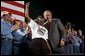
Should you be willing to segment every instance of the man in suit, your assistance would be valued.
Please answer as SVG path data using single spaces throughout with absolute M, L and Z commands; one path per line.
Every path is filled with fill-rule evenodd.
M 44 18 L 48 21 L 43 25 L 48 29 L 48 38 L 50 43 L 53 50 L 53 53 L 65 53 L 63 52 L 64 50 L 64 45 L 66 34 L 65 29 L 63 25 L 60 20 L 61 19 L 55 18 L 52 17 L 52 12 L 48 10 L 46 10 L 46 12 L 45 10 L 43 14 Z

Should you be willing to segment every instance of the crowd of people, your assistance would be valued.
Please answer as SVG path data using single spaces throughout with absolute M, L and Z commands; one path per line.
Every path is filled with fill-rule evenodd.
M 66 54 L 79 53 L 84 53 L 84 36 L 81 29 L 79 29 L 75 30 L 72 26 L 70 22 L 68 22 L 66 26 L 66 36 L 67 34 L 66 38 L 65 47 L 65 52 Z M 67 28 L 67 26 L 68 26 L 68 27 Z
M 80 53 L 84 53 L 84 36 L 81 29 L 77 30 L 74 29 L 71 25 L 71 23 L 67 23 L 65 27 L 60 20 L 61 19 L 55 18 L 52 17 L 52 12 L 49 10 L 44 11 L 43 16 L 41 15 L 35 20 L 34 21 L 31 17 L 30 19 L 29 12 L 29 7 L 30 3 L 28 3 L 30 2 L 26 3 L 25 10 L 25 19 L 28 21 L 24 22 L 20 20 L 16 19 L 14 19 L 12 18 L 12 14 L 10 12 L 6 11 L 2 11 L 1 14 L 1 55 L 42 55 L 57 54 L 67 54 Z

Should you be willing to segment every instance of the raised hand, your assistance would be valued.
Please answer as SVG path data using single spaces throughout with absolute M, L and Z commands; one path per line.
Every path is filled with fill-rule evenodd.
M 30 22 L 31 19 L 29 15 L 29 8 L 30 2 L 29 2 L 27 4 L 26 2 L 25 12 L 25 16 L 28 24 L 29 21 Z
M 27 4 L 26 2 L 26 6 L 29 7 L 30 3 L 29 1 Z

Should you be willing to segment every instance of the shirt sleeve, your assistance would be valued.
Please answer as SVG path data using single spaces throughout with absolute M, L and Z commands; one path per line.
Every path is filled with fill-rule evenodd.
M 25 34 L 25 33 L 19 30 L 17 30 L 18 34 L 22 36 L 26 35 Z
M 35 28 L 38 27 L 38 24 L 34 21 L 31 19 L 31 21 L 27 24 L 33 29 Z

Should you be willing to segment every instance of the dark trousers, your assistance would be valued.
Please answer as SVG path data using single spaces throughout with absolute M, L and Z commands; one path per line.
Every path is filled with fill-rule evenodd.
M 48 47 L 47 43 L 44 39 L 40 38 L 37 38 L 33 39 L 30 45 L 31 51 L 32 49 L 32 54 L 35 55 L 45 55 L 50 54 L 50 51 Z
M 80 53 L 84 53 L 84 42 L 80 44 Z
M 73 47 L 74 53 L 80 53 L 80 49 L 78 48 L 81 46 L 75 46 Z
M 71 44 L 67 44 L 69 45 L 65 45 L 65 54 L 72 54 L 73 52 L 73 45 Z
M 82 44 L 82 53 L 84 53 L 84 41 Z
M 55 54 L 61 54 L 65 53 L 64 46 L 60 46 L 57 44 L 56 43 L 56 48 L 53 48 L 51 43 L 49 39 L 48 42 L 51 48 L 52 53 Z
M 65 53 L 64 46 L 60 47 L 55 48 L 57 49 L 53 49 L 53 54 L 64 54 Z
M 12 40 L 14 39 L 12 39 L 5 37 L 7 38 L 1 38 L 1 55 L 12 55 Z
M 28 37 L 24 36 L 21 41 L 20 46 L 20 51 L 19 55 L 31 55 L 31 49 L 29 48 L 31 40 L 32 39 L 28 39 L 32 37 L 28 36 L 26 36 Z
M 20 43 L 18 42 L 14 42 L 13 45 L 13 55 L 19 55 L 20 51 Z

